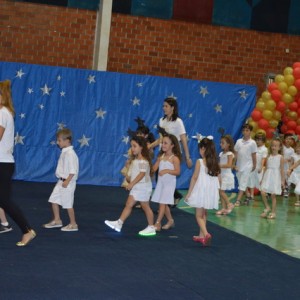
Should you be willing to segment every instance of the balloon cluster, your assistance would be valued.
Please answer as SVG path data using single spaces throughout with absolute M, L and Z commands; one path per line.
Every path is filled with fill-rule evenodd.
M 261 96 L 258 100 L 255 108 L 251 114 L 251 116 L 247 122 L 253 126 L 253 134 L 260 133 L 265 134 L 266 138 L 270 139 L 274 136 L 274 132 L 279 129 L 281 133 L 292 133 L 300 136 L 300 62 L 295 62 L 292 67 L 285 67 L 283 75 L 280 74 L 275 77 L 275 82 L 271 83 L 267 86 L 267 90 L 263 92 Z M 282 125 L 278 128 L 280 120 Z

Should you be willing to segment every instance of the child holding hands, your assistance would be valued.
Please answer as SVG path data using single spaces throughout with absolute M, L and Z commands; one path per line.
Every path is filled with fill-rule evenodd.
M 78 157 L 73 149 L 72 142 L 72 133 L 70 129 L 65 128 L 58 131 L 56 135 L 57 137 L 57 144 L 62 150 L 55 173 L 58 180 L 50 197 L 48 202 L 52 203 L 53 220 L 48 223 L 42 226 L 49 229 L 54 228 L 61 228 L 62 231 L 78 231 L 78 226 L 75 219 L 75 214 L 73 206 L 74 200 L 74 194 L 76 187 L 76 181 L 78 177 L 79 166 Z M 67 210 L 70 221 L 69 225 L 62 227 L 62 221 L 60 217 L 59 206 Z
M 159 169 L 158 177 L 158 181 L 153 195 L 151 201 L 159 203 L 159 211 L 157 219 L 155 226 L 156 231 L 160 231 L 162 229 L 166 230 L 170 228 L 175 226 L 175 224 L 170 210 L 169 205 L 174 205 L 174 199 L 173 195 L 176 187 L 176 176 L 180 175 L 180 164 L 181 156 L 180 147 L 177 139 L 175 135 L 169 134 L 165 134 L 163 137 L 161 151 L 157 160 L 153 167 L 153 171 L 155 172 Z M 168 221 L 164 226 L 161 226 L 161 221 L 165 215 Z
M 219 179 L 220 169 L 215 147 L 214 143 L 211 136 L 202 139 L 198 145 L 199 151 L 202 159 L 197 160 L 194 173 L 191 179 L 189 189 L 185 200 L 188 205 L 195 208 L 195 212 L 196 220 L 200 228 L 199 235 L 193 237 L 193 241 L 202 243 L 203 246 L 209 246 L 211 242 L 212 236 L 208 233 L 206 225 L 207 217 L 207 209 L 217 209 L 219 200 L 219 187 L 220 189 Z
M 127 178 L 129 182 L 126 188 L 130 192 L 127 201 L 123 210 L 118 220 L 115 221 L 105 220 L 105 224 L 116 231 L 120 232 L 125 221 L 129 217 L 136 202 L 139 201 L 143 210 L 144 210 L 148 223 L 148 226 L 138 234 L 145 236 L 155 235 L 156 233 L 153 223 L 154 221 L 154 216 L 149 204 L 149 200 L 152 192 L 152 184 L 150 175 L 151 173 L 152 164 L 146 140 L 144 137 L 138 136 L 133 136 L 131 140 L 131 148 L 132 154 L 134 158 L 131 164 L 131 171 L 130 178 Z

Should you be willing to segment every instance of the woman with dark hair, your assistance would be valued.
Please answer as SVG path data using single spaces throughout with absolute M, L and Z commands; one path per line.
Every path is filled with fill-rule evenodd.
M 17 246 L 25 246 L 37 235 L 30 226 L 19 208 L 11 199 L 12 177 L 14 172 L 15 166 L 13 154 L 14 138 L 14 109 L 11 94 L 11 84 L 9 80 L 0 81 L 0 206 L 16 223 L 20 228 L 23 234 L 21 241 L 17 243 Z
M 187 138 L 185 128 L 182 119 L 179 117 L 177 101 L 173 97 L 169 97 L 164 100 L 163 109 L 164 115 L 159 121 L 159 126 L 165 130 L 169 134 L 175 135 L 179 143 L 181 143 L 184 153 L 185 160 L 188 168 L 192 167 L 193 163 L 191 159 L 187 143 Z M 175 202 L 175 206 L 182 197 L 182 196 L 176 189 L 174 194 Z M 162 137 L 161 137 L 151 144 L 151 146 L 155 146 L 162 143 Z

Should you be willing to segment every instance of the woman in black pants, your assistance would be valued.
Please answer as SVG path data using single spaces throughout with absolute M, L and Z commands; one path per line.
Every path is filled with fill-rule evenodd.
M 15 166 L 13 154 L 14 138 L 14 111 L 11 94 L 10 80 L 0 81 L 0 206 L 15 222 L 20 228 L 23 234 L 21 241 L 17 243 L 17 246 L 26 246 L 36 235 L 35 231 L 30 226 L 17 205 L 11 200 L 12 178 Z

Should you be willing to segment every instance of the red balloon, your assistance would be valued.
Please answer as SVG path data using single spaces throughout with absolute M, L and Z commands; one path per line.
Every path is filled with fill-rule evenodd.
M 289 120 L 289 119 L 285 114 L 284 117 L 283 115 L 281 119 L 284 124 L 286 124 Z
M 269 84 L 267 88 L 269 92 L 274 91 L 272 90 L 278 89 L 278 86 L 276 82 L 273 82 Z
M 251 114 L 252 119 L 257 122 L 262 118 L 262 113 L 258 110 L 256 109 L 255 108 Z
M 286 133 L 289 134 L 293 134 L 294 136 L 295 132 L 294 130 L 287 130 Z
M 275 89 L 270 92 L 271 94 L 272 99 L 277 102 L 281 100 L 282 94 L 280 90 L 276 89 Z
M 289 110 L 293 111 L 297 111 L 298 107 L 298 103 L 294 101 L 293 103 L 292 101 L 291 105 L 290 103 L 288 107 L 289 109 Z
M 269 139 L 273 138 L 274 134 L 275 131 L 277 131 L 273 128 L 268 128 L 266 131 L 266 138 Z
M 295 130 L 295 132 L 298 136 L 300 133 L 300 125 L 298 125 Z
M 287 126 L 284 124 L 283 124 L 280 129 L 281 129 L 281 131 L 284 135 L 287 131 Z
M 294 69 L 300 67 L 300 62 L 295 62 L 293 65 L 293 67 Z
M 276 110 L 277 110 L 281 112 L 283 112 L 285 110 L 286 106 L 286 105 L 283 101 L 279 101 L 278 103 L 277 101 Z
M 297 113 L 299 117 L 300 115 L 300 108 L 298 108 Z
M 269 122 L 266 120 L 262 118 L 262 119 L 259 120 L 257 124 L 258 124 L 259 128 L 260 128 L 266 131 L 269 127 Z
M 294 86 L 298 89 L 296 90 L 300 91 L 300 79 L 296 79 L 294 83 Z
M 295 130 L 297 126 L 297 123 L 295 121 L 291 120 L 289 120 L 286 125 L 287 125 L 288 130 Z
M 300 67 L 296 67 L 298 68 L 294 68 L 293 73 L 293 75 L 295 79 L 299 79 L 300 77 Z

